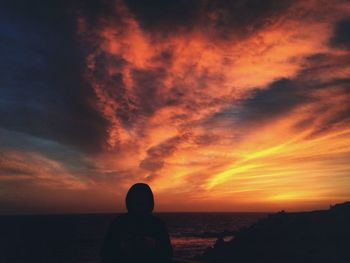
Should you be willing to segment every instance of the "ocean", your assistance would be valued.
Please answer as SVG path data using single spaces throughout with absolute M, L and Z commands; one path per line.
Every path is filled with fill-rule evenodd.
M 82 214 L 80 215 L 41 215 L 7 216 L 0 216 L 0 262 L 9 263 L 28 263 L 32 262 L 39 263 L 99 263 L 99 253 L 102 242 L 110 221 L 116 214 Z M 242 227 L 249 226 L 261 218 L 265 217 L 267 213 L 160 213 L 156 215 L 161 217 L 167 225 L 174 251 L 174 257 L 183 259 L 190 258 L 204 251 L 208 246 L 212 246 L 219 236 L 227 240 L 233 238 L 234 231 Z

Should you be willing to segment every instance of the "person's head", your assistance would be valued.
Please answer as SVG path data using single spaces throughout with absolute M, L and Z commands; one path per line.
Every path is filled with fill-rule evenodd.
M 142 183 L 136 183 L 130 188 L 126 196 L 126 206 L 129 213 L 136 214 L 148 214 L 152 213 L 154 206 L 154 199 L 152 191 L 149 185 Z

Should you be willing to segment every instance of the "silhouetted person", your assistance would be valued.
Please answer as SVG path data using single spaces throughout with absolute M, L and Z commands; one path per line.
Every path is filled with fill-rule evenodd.
M 130 188 L 126 196 L 126 205 L 128 212 L 118 216 L 112 221 L 104 242 L 101 253 L 102 263 L 147 262 L 170 262 L 172 255 L 172 248 L 166 227 L 162 220 L 154 216 L 152 213 L 154 206 L 154 201 L 153 194 L 150 188 L 147 184 L 137 183 Z

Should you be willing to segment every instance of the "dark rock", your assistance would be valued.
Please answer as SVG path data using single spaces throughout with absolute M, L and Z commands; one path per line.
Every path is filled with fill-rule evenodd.
M 271 214 L 266 218 L 259 221 L 250 227 L 242 229 L 236 233 L 233 240 L 226 242 L 222 239 L 219 239 L 212 248 L 208 248 L 204 253 L 196 258 L 206 262 L 222 262 L 249 263 L 254 262 L 265 263 L 310 263 L 314 262 L 321 263 L 346 263 L 350 262 L 350 202 L 334 205 L 329 210 L 308 212 L 290 213 L 282 211 L 275 214 Z

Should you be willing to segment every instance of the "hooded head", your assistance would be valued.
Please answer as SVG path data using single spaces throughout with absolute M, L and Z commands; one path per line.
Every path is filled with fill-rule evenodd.
M 126 206 L 129 213 L 138 214 L 148 214 L 152 213 L 154 206 L 154 199 L 152 191 L 148 184 L 141 183 L 135 183 L 129 190 L 126 196 Z

